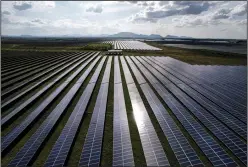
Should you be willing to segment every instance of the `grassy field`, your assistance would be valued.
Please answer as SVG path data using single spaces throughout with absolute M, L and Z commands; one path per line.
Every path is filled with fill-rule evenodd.
M 124 51 L 124 55 L 143 56 L 168 56 L 176 59 L 190 64 L 207 65 L 247 65 L 247 59 L 246 55 L 238 54 L 234 53 L 230 53 L 215 51 L 199 49 L 191 50 L 193 49 L 188 49 L 172 47 L 165 46 L 158 44 L 154 42 L 145 42 L 148 44 L 162 49 L 162 51 Z M 113 47 L 109 44 L 95 43 L 91 43 L 83 46 L 74 46 L 70 45 L 62 46 L 36 46 L 24 44 L 2 44 L 1 51 L 35 51 L 40 52 L 38 51 L 53 52 L 69 52 L 92 51 L 102 51 L 104 52 Z
M 25 44 L 2 44 L 2 46 L 1 50 L 4 51 L 12 50 L 19 51 L 25 50 L 34 51 L 57 51 L 61 52 L 76 51 L 93 51 L 91 50 L 100 51 L 104 51 L 108 50 L 112 48 L 112 46 L 111 44 L 95 43 L 88 43 L 90 44 L 79 46 L 81 45 L 74 45 L 56 46 L 44 46 Z

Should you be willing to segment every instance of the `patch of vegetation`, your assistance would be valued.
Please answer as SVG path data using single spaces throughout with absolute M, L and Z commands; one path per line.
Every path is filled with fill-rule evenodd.
M 97 43 L 91 43 L 93 44 L 89 44 L 87 45 L 82 47 L 83 50 L 93 50 L 102 51 L 106 51 L 112 49 L 112 45 L 111 44 Z
M 97 43 L 89 43 L 91 44 L 83 45 L 74 45 L 58 46 L 54 45 L 50 46 L 43 46 L 28 44 L 2 44 L 1 49 L 3 51 L 44 51 L 48 52 L 53 51 L 59 52 L 78 51 L 86 50 L 84 51 L 93 51 L 91 50 L 98 51 L 106 51 L 113 48 L 111 44 Z

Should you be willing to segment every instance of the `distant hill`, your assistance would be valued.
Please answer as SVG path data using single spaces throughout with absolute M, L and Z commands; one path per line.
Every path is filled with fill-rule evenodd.
M 157 34 L 146 35 L 142 34 L 137 34 L 130 32 L 121 32 L 116 34 L 110 35 L 107 37 L 112 37 L 127 38 L 145 38 L 154 39 L 163 38 L 163 37 Z
M 31 35 L 20 35 L 20 37 L 34 37 Z
M 181 36 L 176 36 L 172 35 L 168 35 L 164 37 L 167 38 L 191 38 L 193 37 Z

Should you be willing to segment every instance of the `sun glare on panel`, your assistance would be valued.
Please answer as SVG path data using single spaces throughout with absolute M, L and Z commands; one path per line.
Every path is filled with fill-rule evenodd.
M 140 103 L 137 103 L 133 104 L 133 112 L 134 116 L 137 126 L 142 126 L 143 123 L 144 125 L 144 114 L 140 105 L 138 104 Z

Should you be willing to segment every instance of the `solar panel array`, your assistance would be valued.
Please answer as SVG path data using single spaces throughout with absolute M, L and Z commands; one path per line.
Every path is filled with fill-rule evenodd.
M 130 132 L 129 129 L 125 103 L 123 88 L 121 77 L 120 68 L 118 57 L 115 57 L 115 61 L 114 65 L 115 69 L 114 74 L 115 72 L 114 79 L 114 108 L 113 133 L 113 166 L 134 166 L 134 161 L 132 147 L 130 136 Z
M 111 44 L 112 44 L 114 49 L 129 50 L 149 50 L 158 51 L 162 49 L 158 48 L 157 48 L 149 45 L 143 42 L 139 41 L 134 41 L 130 40 L 132 41 L 105 41 L 102 43 Z
M 157 119 L 159 123 L 173 150 L 178 160 L 180 165 L 185 166 L 195 166 L 193 165 L 201 166 L 203 165 L 201 161 L 185 137 L 179 129 L 176 124 L 163 106 L 162 104 L 156 96 L 155 94 L 147 83 L 141 85 L 141 88 Z M 143 65 L 136 61 L 139 64 L 135 64 L 139 67 L 140 70 L 146 74 L 148 74 L 147 77 L 149 81 L 153 84 L 159 83 L 156 80 L 149 72 Z M 133 60 L 135 60 L 134 57 Z
M 196 101 L 202 105 L 200 106 L 198 104 L 194 102 L 193 101 L 193 105 L 196 109 L 196 106 L 198 106 L 198 110 L 204 110 L 204 112 L 207 108 L 207 110 L 218 118 L 228 126 L 240 135 L 246 139 L 246 133 L 247 129 L 245 124 L 228 113 L 213 103 L 202 95 L 192 89 L 188 86 L 182 83 L 177 85 L 181 88 L 186 86 L 185 91 L 188 94 Z M 168 79 L 170 79 L 170 76 L 166 75 L 167 73 L 167 71 L 166 71 L 160 67 L 159 67 L 155 65 L 154 67 L 164 74 L 164 76 L 168 76 Z M 205 108 L 200 107 L 202 106 Z M 175 74 L 174 74 L 175 76 L 177 75 Z M 170 85 L 171 87 L 171 84 Z
M 158 94 L 162 97 L 164 101 L 169 107 L 178 119 L 189 133 L 195 141 L 214 166 L 235 164 L 234 162 L 228 155 L 220 146 L 206 131 L 190 114 L 173 96 L 173 95 L 166 90 L 163 86 L 162 84 L 158 83 L 153 85 Z M 152 73 L 152 69 L 154 70 L 152 66 L 146 63 L 145 65 Z
M 63 98 L 60 102 L 41 125 L 37 130 L 30 138 L 22 148 L 17 154 L 14 159 L 10 162 L 9 166 L 20 166 L 29 165 L 30 162 L 34 156 L 41 145 L 49 134 L 56 123 L 61 116 L 80 87 L 87 76 L 83 75 L 78 79 L 78 83 L 74 84 L 73 86 Z M 74 72 L 65 82 L 66 83 L 71 81 L 74 77 L 80 73 L 80 71 L 88 64 L 84 64 Z M 99 57 L 92 63 L 96 63 L 99 59 L 101 57 Z M 89 74 L 90 68 L 88 68 L 85 72 Z
M 202 94 L 203 95 L 205 96 L 217 105 L 221 107 L 237 118 L 240 119 L 242 119 L 243 122 L 246 122 L 246 119 L 247 117 L 245 113 L 246 113 L 246 105 L 239 104 L 231 98 L 222 94 L 221 94 L 218 92 L 223 85 L 221 86 L 218 85 L 220 84 L 211 85 L 207 84 L 209 79 L 211 79 L 212 78 L 208 78 L 208 80 L 204 79 L 204 81 L 202 78 L 200 79 L 191 75 L 184 73 L 181 70 L 180 72 L 174 68 L 163 66 L 166 64 L 160 63 L 164 61 L 155 61 L 155 63 L 159 64 L 163 68 L 167 70 L 168 71 L 172 71 L 173 74 L 174 72 L 177 76 L 180 75 L 180 79 L 182 79 L 185 83 L 189 83 L 190 82 L 194 84 L 190 84 L 188 85 L 195 89 Z M 149 58 L 149 60 L 153 61 L 154 63 L 154 60 Z M 206 89 L 202 89 L 202 87 L 204 88 Z M 231 91 L 233 89 L 232 87 Z M 190 79 L 191 81 L 188 80 Z M 227 91 L 226 89 L 225 92 Z M 200 92 L 205 92 L 203 93 Z
M 83 116 L 92 92 L 94 88 L 94 84 L 95 83 L 102 67 L 105 60 L 105 58 L 103 58 L 97 68 L 93 76 L 96 76 L 96 78 L 91 77 L 91 81 L 95 81 L 95 82 L 93 83 L 89 83 L 86 88 L 81 97 L 79 101 L 75 107 L 66 124 L 63 130 L 55 144 L 46 161 L 45 166 L 64 166 L 68 155 L 72 144 L 75 139 L 76 132 L 77 132 L 81 121 L 82 121 Z M 88 75 L 90 71 L 88 70 L 86 71 L 88 72 L 83 74 L 81 78 L 86 78 Z M 94 68 L 96 62 L 89 67 L 89 69 L 93 69 L 93 66 Z M 78 80 L 79 83 L 84 81 Z
M 101 85 L 96 102 L 93 112 L 90 124 L 88 130 L 86 138 L 84 142 L 84 144 L 81 156 L 79 163 L 79 166 L 92 166 L 92 165 L 96 166 L 100 166 L 101 150 L 102 146 L 103 134 L 105 120 L 105 116 L 107 101 L 108 93 L 109 81 L 111 66 L 112 56 L 108 61 L 107 65 Z M 96 80 L 92 80 L 91 82 L 90 80 L 90 84 L 96 84 Z
M 136 122 L 140 137 L 142 146 L 144 153 L 147 165 L 150 166 L 169 166 L 169 163 L 165 153 L 153 126 L 146 109 L 140 95 L 136 86 L 135 83 L 130 83 L 128 84 L 127 85 L 129 94 L 132 105 L 134 117 Z M 138 81 L 140 85 L 140 83 L 144 83 L 145 79 L 141 76 L 140 76 Z M 130 62 L 129 60 L 129 65 L 134 65 Z M 122 64 L 125 62 L 122 58 Z M 137 72 L 139 71 L 134 71 Z
M 168 57 L 144 56 L 117 56 L 113 58 L 109 56 L 103 56 L 98 52 L 49 53 L 45 52 L 18 52 L 20 55 L 4 51 L 2 67 L 2 118 L 2 136 L 1 149 L 3 166 L 37 166 L 36 159 L 43 166 L 106 166 L 138 166 L 140 161 L 149 166 L 173 166 L 175 159 L 180 166 L 235 166 L 246 166 L 247 160 L 247 98 L 246 67 L 210 66 L 190 65 Z M 143 43 L 138 41 L 134 42 L 128 41 L 116 41 L 113 43 L 117 49 L 148 49 Z M 131 103 L 131 111 L 127 111 L 126 103 L 129 98 Z M 140 143 L 142 154 L 138 152 L 136 143 Z M 111 106 L 113 112 L 106 113 L 107 106 Z M 105 135 L 111 135 L 112 144 L 107 138 L 105 142 Z M 56 131 L 55 139 L 50 136 Z M 164 145 L 165 140 L 171 147 Z M 112 118 L 114 122 L 105 122 Z M 136 126 L 137 130 L 129 128 Z M 85 121 L 85 116 L 89 120 L 89 122 Z M 83 143 L 78 145 L 73 143 Z M 113 133 L 109 134 L 110 129 Z

